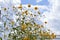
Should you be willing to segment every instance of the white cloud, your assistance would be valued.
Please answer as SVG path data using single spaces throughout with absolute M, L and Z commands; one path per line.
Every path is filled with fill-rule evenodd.
M 21 0 L 13 0 L 13 4 L 17 5 L 17 7 L 20 3 L 21 5 Z
M 59 5 L 60 0 L 48 0 L 50 4 L 49 3 L 50 8 L 48 9 L 51 11 L 47 11 L 43 13 L 45 14 L 47 18 L 49 23 L 46 25 L 48 25 L 47 28 L 49 28 L 58 35 L 59 35 L 60 30 L 59 32 L 60 28 L 60 24 L 59 26 L 60 22 L 60 3 Z
M 0 0 L 1 3 L 3 1 L 1 0 Z
M 21 0 L 13 0 L 13 3 L 16 4 L 20 4 L 21 2 Z
M 43 0 L 36 0 L 37 3 L 41 2 Z
M 21 4 L 21 0 L 0 0 L 0 5 L 1 3 L 1 2 L 6 3 L 9 4 L 7 3 L 17 4 L 15 5 Z

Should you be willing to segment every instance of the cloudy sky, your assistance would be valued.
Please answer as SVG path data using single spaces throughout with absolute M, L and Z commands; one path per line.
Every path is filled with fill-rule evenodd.
M 42 11 L 43 15 L 46 15 L 48 22 L 47 26 L 46 24 L 47 28 L 48 28 L 52 30 L 52 32 L 54 32 L 58 35 L 60 35 L 59 32 L 60 34 L 60 3 L 59 5 L 60 0 L 14 0 L 13 1 L 13 2 L 12 1 L 13 0 L 11 0 L 10 0 L 7 1 L 7 0 L 0 0 L 0 5 L 2 1 L 6 1 L 7 4 L 8 3 L 9 3 L 8 1 L 10 1 L 12 2 L 12 3 L 17 4 L 24 4 L 22 5 L 30 4 L 35 6 L 36 5 L 41 6 L 41 10 L 42 8 L 41 13 Z

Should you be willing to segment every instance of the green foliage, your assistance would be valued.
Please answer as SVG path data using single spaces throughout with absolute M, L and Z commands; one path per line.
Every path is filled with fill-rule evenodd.
M 2 40 L 1 36 L 0 39 L 1 40 Z
M 4 28 L 6 26 L 6 22 L 4 22 Z

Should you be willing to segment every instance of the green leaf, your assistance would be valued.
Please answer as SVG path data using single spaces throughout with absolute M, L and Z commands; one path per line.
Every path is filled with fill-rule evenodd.
M 1 40 L 2 40 L 1 36 L 0 39 Z
M 6 26 L 6 22 L 4 22 L 4 28 Z
M 13 30 L 19 30 L 17 28 L 13 28 Z

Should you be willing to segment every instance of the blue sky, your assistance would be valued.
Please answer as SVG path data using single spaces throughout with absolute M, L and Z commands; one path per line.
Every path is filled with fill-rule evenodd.
M 36 0 L 21 0 L 22 5 L 23 4 L 27 4 L 38 5 L 49 5 L 49 4 L 48 0 L 42 0 L 42 1 L 37 3 Z
M 27 4 L 36 5 L 42 5 L 49 6 L 49 4 L 48 0 L 40 0 L 42 1 L 36 0 L 21 0 L 21 4 L 25 4 L 23 5 Z M 44 11 L 48 11 L 46 9 L 42 10 L 43 9 L 39 10 L 43 13 Z M 40 2 L 37 2 L 38 1 Z

